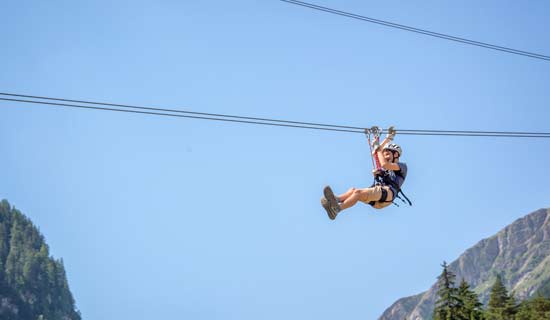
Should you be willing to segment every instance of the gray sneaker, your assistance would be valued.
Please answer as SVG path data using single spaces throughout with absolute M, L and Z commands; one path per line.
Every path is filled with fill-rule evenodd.
M 329 205 L 335 213 L 336 214 L 338 214 L 341 210 L 341 208 L 330 186 L 326 186 L 323 191 L 324 193 L 324 195 L 327 200 Z
M 324 197 L 322 197 L 321 200 L 321 204 L 326 211 L 330 219 L 333 220 L 336 218 L 337 214 L 332 208 L 329 203 L 328 200 Z

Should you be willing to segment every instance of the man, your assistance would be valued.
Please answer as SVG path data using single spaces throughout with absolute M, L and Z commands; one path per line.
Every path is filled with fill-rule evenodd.
M 394 134 L 390 134 L 383 142 L 380 146 L 376 146 L 373 152 L 373 156 L 378 157 L 381 169 L 372 171 L 375 177 L 375 182 L 371 187 L 362 189 L 352 188 L 336 198 L 329 186 L 325 187 L 324 192 L 324 196 L 321 200 L 321 203 L 327 212 L 330 219 L 334 220 L 340 212 L 353 206 L 359 201 L 368 204 L 377 209 L 381 209 L 388 206 L 392 203 L 405 180 L 407 173 L 407 165 L 399 160 L 402 154 L 402 150 L 400 146 L 392 142 Z

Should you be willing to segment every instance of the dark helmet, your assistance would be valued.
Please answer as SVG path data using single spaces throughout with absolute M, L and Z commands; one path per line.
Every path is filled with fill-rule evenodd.
M 396 152 L 399 154 L 399 158 L 402 154 L 402 150 L 400 146 L 394 143 L 392 143 L 384 147 L 384 150 L 388 150 Z

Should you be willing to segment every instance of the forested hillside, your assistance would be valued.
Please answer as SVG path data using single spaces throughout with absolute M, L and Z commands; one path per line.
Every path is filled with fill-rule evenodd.
M 81 319 L 80 313 L 75 309 L 75 302 L 69 288 L 62 260 L 56 260 L 50 257 L 49 250 L 44 238 L 30 220 L 12 206 L 4 199 L 0 204 L 0 319 L 6 320 L 25 319 L 54 320 L 77 320 Z

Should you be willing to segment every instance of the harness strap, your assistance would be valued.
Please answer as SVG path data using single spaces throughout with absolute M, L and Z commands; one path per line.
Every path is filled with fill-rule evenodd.
M 388 196 L 388 193 L 386 189 L 382 188 L 381 191 L 381 196 L 379 200 L 375 201 L 370 201 L 368 204 L 372 206 L 373 206 L 378 202 L 388 202 L 390 201 L 386 201 Z
M 412 203 L 407 196 L 403 193 L 401 189 L 400 190 L 399 188 L 397 197 L 404 203 L 406 202 L 399 196 L 399 194 L 400 192 L 402 196 L 403 194 L 403 196 L 407 201 L 410 207 L 411 205 L 412 207 Z
M 381 188 L 381 198 L 377 201 L 382 202 L 386 202 L 388 194 L 387 190 L 385 188 Z
M 400 206 L 395 203 L 395 198 L 399 198 L 403 203 L 408 203 L 410 207 L 411 205 L 412 207 L 412 202 L 410 200 L 403 192 L 401 188 L 397 184 L 392 181 L 381 176 L 376 176 L 374 185 L 377 186 L 389 186 L 393 187 L 395 191 L 396 190 L 393 201 L 391 201 L 393 204 L 399 207 Z M 382 189 L 382 198 L 377 202 L 386 202 L 387 195 L 387 191 L 384 189 Z M 406 200 L 406 202 L 401 198 L 400 193 Z

